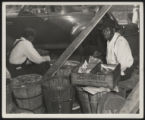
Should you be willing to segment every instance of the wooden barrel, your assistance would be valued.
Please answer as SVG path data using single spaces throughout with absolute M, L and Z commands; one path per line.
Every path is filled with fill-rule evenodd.
M 48 113 L 71 113 L 72 111 L 73 92 L 73 88 L 70 84 L 70 80 L 65 77 L 63 77 L 65 78 L 56 76 L 47 81 L 43 82 L 42 87 L 43 94 L 44 98 L 44 100 L 46 107 Z
M 121 109 L 125 102 L 125 98 L 121 96 L 114 92 L 109 92 L 101 98 L 98 105 L 98 113 L 105 113 L 103 114 L 108 113 L 106 114 L 113 113 L 119 113 L 120 109 Z
M 22 75 L 17 77 L 12 80 L 12 85 L 11 83 L 13 93 L 16 103 L 18 107 L 24 110 L 29 110 L 34 112 L 35 113 L 43 113 L 45 112 L 44 107 L 42 95 L 41 82 L 41 80 L 42 76 L 35 74 L 29 74 L 27 75 Z
M 83 113 L 97 113 L 98 103 L 100 99 L 102 96 L 103 95 L 107 92 L 104 92 L 104 94 L 100 93 L 97 93 L 93 95 L 85 91 L 80 87 L 76 87 L 78 99 L 79 99 L 81 110 Z

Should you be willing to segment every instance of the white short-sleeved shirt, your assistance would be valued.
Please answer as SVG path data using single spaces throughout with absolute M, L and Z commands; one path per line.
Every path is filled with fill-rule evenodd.
M 40 55 L 34 47 L 32 43 L 28 40 L 27 41 L 24 37 L 20 37 L 22 38 L 16 40 L 15 42 L 16 42 L 20 40 L 21 40 L 12 50 L 9 58 L 9 62 L 12 64 L 21 64 L 25 62 L 26 60 L 27 59 L 28 59 L 33 62 L 38 64 L 42 62 L 44 62 L 44 60 L 42 56 L 40 56 Z
M 107 43 L 107 57 L 106 55 L 107 64 L 116 64 L 120 63 L 121 65 L 121 75 L 125 75 L 124 71 L 128 68 L 132 66 L 134 60 L 133 59 L 133 58 L 130 47 L 126 39 L 118 33 L 116 32 L 113 37 L 111 41 L 108 40 Z

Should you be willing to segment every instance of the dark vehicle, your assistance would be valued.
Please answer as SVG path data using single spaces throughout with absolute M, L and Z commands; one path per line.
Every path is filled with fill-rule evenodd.
M 25 28 L 30 27 L 36 29 L 37 33 L 36 40 L 34 44 L 36 47 L 46 49 L 65 49 L 84 28 L 85 30 L 85 25 L 87 25 L 91 20 L 94 17 L 95 13 L 100 6 L 87 6 L 83 7 L 78 5 L 76 6 L 41 6 L 29 5 L 27 6 L 18 6 L 20 10 L 18 11 L 16 15 L 8 14 L 10 12 L 7 12 L 6 23 L 6 31 L 7 51 L 9 51 L 10 47 L 15 39 L 19 38 L 20 37 L 22 32 Z M 99 26 L 98 24 L 94 29 L 83 42 L 83 45 L 88 45 L 88 47 L 91 43 L 91 49 L 93 44 L 94 47 L 95 45 L 94 49 L 97 49 L 105 54 L 106 52 L 106 44 L 104 39 L 99 28 L 98 30 Z M 107 20 L 106 19 L 114 21 L 114 23 L 117 27 L 119 26 L 116 19 L 115 19 L 111 13 L 107 13 L 100 22 L 99 24 L 103 23 L 103 20 Z

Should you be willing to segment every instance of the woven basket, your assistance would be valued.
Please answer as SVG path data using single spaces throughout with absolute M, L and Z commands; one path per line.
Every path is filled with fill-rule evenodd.
M 72 71 L 75 67 L 76 66 L 81 62 L 71 60 L 67 60 L 69 61 L 65 61 L 67 62 L 57 71 L 56 76 L 61 77 L 71 78 L 70 77 Z
M 11 113 L 18 114 L 34 114 L 34 112 L 33 111 L 21 109 L 17 107 L 15 107 Z
M 107 113 L 105 114 L 112 113 L 119 113 L 120 109 L 121 109 L 125 102 L 125 98 L 124 98 L 116 93 L 110 92 L 108 93 L 101 98 L 98 105 L 98 111 L 97 109 L 98 113 L 102 113 L 104 114 Z
M 66 77 L 62 77 L 54 76 L 56 77 L 52 77 L 50 80 L 46 81 L 43 82 L 42 87 L 44 100 L 47 110 L 48 113 L 71 113 L 72 109 L 73 90 L 73 88 L 70 84 L 70 80 L 65 78 Z
M 17 77 L 13 79 L 11 84 L 13 93 L 16 103 L 18 107 L 25 110 L 29 110 L 38 113 L 37 111 L 39 111 L 39 113 L 43 113 L 44 111 L 43 109 L 42 111 L 43 103 L 42 95 L 41 84 L 41 80 L 42 76 L 35 74 L 31 74 L 27 75 L 22 75 Z
M 56 75 L 60 77 L 70 77 L 72 70 L 74 67 L 72 66 L 65 65 L 63 66 L 57 71 Z
M 115 69 L 115 70 L 108 73 L 106 73 L 98 72 L 97 74 L 87 73 L 78 73 L 78 71 L 79 67 L 76 67 L 72 72 L 71 77 L 71 81 L 73 85 L 80 85 L 87 86 L 102 87 L 106 87 L 112 89 L 117 85 L 119 80 L 120 80 L 120 64 L 118 64 Z
M 85 113 L 97 113 L 98 105 L 98 103 L 101 98 L 105 93 L 106 95 L 105 91 L 104 94 L 101 94 L 100 92 L 93 95 L 85 91 L 80 87 L 76 87 L 77 93 L 78 98 L 80 103 L 81 109 L 82 112 Z

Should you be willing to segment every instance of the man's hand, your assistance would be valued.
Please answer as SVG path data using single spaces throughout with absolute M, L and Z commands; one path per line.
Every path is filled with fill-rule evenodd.
M 45 60 L 45 61 L 49 61 L 50 63 L 51 59 L 50 56 L 44 56 Z
M 33 63 L 29 60 L 27 60 L 26 63 L 27 64 L 29 65 Z

